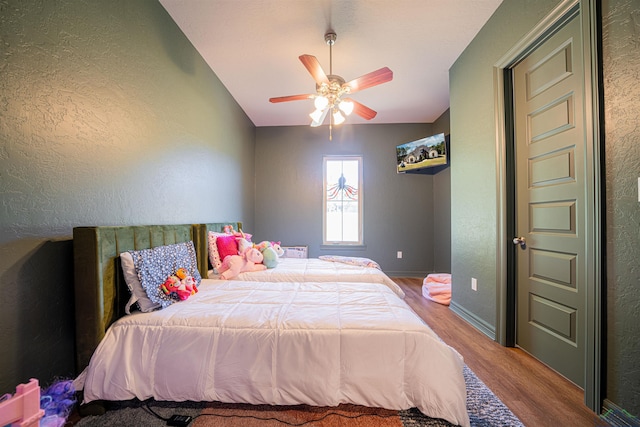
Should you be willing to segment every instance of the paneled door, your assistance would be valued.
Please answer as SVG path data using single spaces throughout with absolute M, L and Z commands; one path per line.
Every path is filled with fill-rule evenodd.
M 520 347 L 579 386 L 585 387 L 585 309 L 586 217 L 588 198 L 586 194 L 584 100 L 584 81 L 580 19 L 575 16 L 513 68 L 514 112 L 515 123 L 516 235 L 513 240 L 516 250 L 516 292 L 517 306 L 516 345 Z

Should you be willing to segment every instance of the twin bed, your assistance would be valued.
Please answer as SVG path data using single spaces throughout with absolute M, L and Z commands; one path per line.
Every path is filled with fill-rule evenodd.
M 232 280 L 217 280 L 210 272 L 207 238 L 210 231 L 220 231 L 226 223 L 191 225 L 116 227 L 82 227 L 74 229 L 74 243 L 77 343 L 77 369 L 81 373 L 76 382 L 83 387 L 83 401 L 145 399 L 176 401 L 215 401 L 253 404 L 335 406 L 346 403 L 391 409 L 417 408 L 430 417 L 444 419 L 456 425 L 469 426 L 462 359 L 457 352 L 442 342 L 404 302 L 402 290 L 379 269 L 316 259 L 283 259 L 275 268 L 259 272 L 244 273 Z M 124 308 L 130 296 L 120 265 L 119 253 L 182 243 L 193 242 L 199 271 L 204 273 L 197 293 L 187 299 L 150 312 L 125 315 Z

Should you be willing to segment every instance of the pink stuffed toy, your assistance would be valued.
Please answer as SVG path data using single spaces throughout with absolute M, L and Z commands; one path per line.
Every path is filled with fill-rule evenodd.
M 246 253 L 247 250 L 254 246 L 254 244 L 246 239 L 242 237 L 236 237 L 236 241 L 238 250 L 238 255 L 242 255 Z
M 175 275 L 170 275 L 161 286 L 162 291 L 167 295 L 176 295 L 181 300 L 185 300 L 190 296 L 198 292 L 195 280 L 191 275 L 189 275 L 187 269 L 181 268 L 176 271 Z
M 239 255 L 232 255 L 225 257 L 224 261 L 219 269 L 221 279 L 226 280 L 232 279 L 242 272 L 260 271 L 266 269 L 265 265 L 261 264 L 263 257 L 262 253 L 258 249 L 251 247 L 245 251 L 243 256 Z

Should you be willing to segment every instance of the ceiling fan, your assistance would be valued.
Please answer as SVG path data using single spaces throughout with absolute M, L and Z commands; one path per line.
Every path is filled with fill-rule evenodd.
M 341 76 L 332 74 L 332 47 L 337 37 L 335 32 L 329 30 L 324 37 L 330 49 L 330 74 L 325 73 L 317 59 L 311 55 L 301 55 L 299 59 L 314 79 L 316 83 L 316 93 L 269 98 L 270 103 L 275 103 L 309 99 L 314 99 L 315 111 L 310 114 L 312 127 L 320 126 L 329 115 L 330 136 L 331 140 L 331 129 L 333 124 L 339 125 L 345 121 L 345 117 L 354 112 L 366 120 L 371 120 L 377 115 L 376 111 L 352 99 L 345 97 L 348 95 L 393 80 L 393 73 L 389 68 L 384 67 L 347 82 Z

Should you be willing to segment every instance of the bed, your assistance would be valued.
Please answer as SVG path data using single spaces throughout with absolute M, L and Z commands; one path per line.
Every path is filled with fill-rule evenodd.
M 215 401 L 253 404 L 334 406 L 345 403 L 392 409 L 417 408 L 430 417 L 441 418 L 457 425 L 469 426 L 462 359 L 457 352 L 442 342 L 386 283 L 346 281 L 262 281 L 202 279 L 197 292 L 186 300 L 171 304 L 159 310 L 122 316 L 121 307 L 129 297 L 118 261 L 120 252 L 193 240 L 197 253 L 199 226 L 179 226 L 119 227 L 85 227 L 74 229 L 74 245 L 78 347 L 78 368 L 83 370 L 76 383 L 83 387 L 84 403 L 101 400 L 155 399 L 173 401 Z M 200 269 L 202 252 L 197 256 Z
M 404 299 L 404 291 L 380 269 L 373 267 L 365 267 L 348 263 L 344 257 L 328 257 L 329 261 L 317 258 L 281 258 L 275 267 L 261 271 L 245 272 L 237 276 L 234 280 L 266 282 L 314 282 L 337 281 L 379 283 L 387 285 L 400 297 Z M 211 224 L 198 224 L 195 231 L 199 244 L 198 250 L 203 254 L 208 254 L 209 250 L 209 233 L 222 231 L 221 222 Z M 199 264 L 206 273 L 208 278 L 219 278 L 213 269 L 208 255 L 206 259 L 200 254 Z M 344 258 L 345 262 L 341 262 L 341 258 Z

